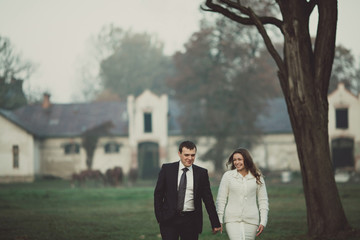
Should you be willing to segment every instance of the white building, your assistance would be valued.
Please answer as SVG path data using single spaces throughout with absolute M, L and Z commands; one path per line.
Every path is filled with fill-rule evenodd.
M 343 84 L 339 84 L 337 89 L 329 95 L 329 135 L 333 164 L 335 168 L 342 168 L 355 169 L 358 173 L 360 170 L 360 97 L 354 95 L 345 88 Z
M 86 169 L 86 150 L 82 147 L 84 136 L 89 133 L 96 132 L 99 136 L 93 158 L 92 168 L 99 170 L 104 173 L 107 169 L 117 166 L 122 167 L 126 175 L 132 168 L 138 169 L 139 176 L 143 178 L 150 178 L 156 175 L 162 163 L 178 160 L 177 152 L 179 143 L 184 140 L 179 126 L 176 120 L 179 111 L 174 101 L 168 99 L 167 95 L 158 96 L 149 91 L 145 91 L 139 97 L 129 96 L 126 102 L 103 102 L 72 104 L 51 104 L 48 95 L 44 95 L 43 104 L 29 105 L 13 111 L 0 110 L 0 182 L 23 181 L 31 181 L 37 176 L 53 176 L 68 178 L 73 174 Z M 360 171 L 360 99 L 349 92 L 340 84 L 338 89 L 329 95 L 329 129 L 330 141 L 335 168 L 344 167 Z M 296 171 L 300 170 L 294 139 L 286 109 L 285 101 L 281 99 L 275 99 L 269 103 L 269 112 L 260 117 L 259 121 L 264 133 L 261 144 L 251 149 L 255 162 L 261 167 L 273 171 L 291 170 Z M 214 171 L 213 166 L 210 161 L 202 161 L 201 155 L 216 142 L 210 138 L 200 138 L 197 142 L 199 155 L 196 163 L 209 169 L 209 173 Z

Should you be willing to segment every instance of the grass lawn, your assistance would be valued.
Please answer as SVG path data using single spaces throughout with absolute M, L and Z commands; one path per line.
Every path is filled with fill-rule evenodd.
M 17 240 L 97 240 L 101 239 L 112 240 L 160 239 L 159 230 L 153 211 L 153 194 L 154 182 L 138 183 L 137 186 L 117 188 L 90 186 L 79 188 L 71 188 L 69 182 L 58 180 L 38 181 L 26 184 L 0 184 L 0 239 Z M 283 184 L 275 182 L 267 181 L 267 185 L 270 204 L 269 220 L 268 225 L 260 239 L 274 240 L 289 239 L 306 239 L 306 213 L 304 197 L 301 184 L 297 181 L 290 184 Z M 353 228 L 360 229 L 360 184 L 356 183 L 338 184 L 340 196 L 348 219 Z M 226 233 L 216 235 L 212 235 L 208 218 L 205 213 L 203 234 L 199 238 L 203 240 L 222 239 L 228 239 Z M 359 230 L 357 236 L 332 239 L 356 240 L 360 238 Z M 213 183 L 213 192 L 215 198 L 217 192 L 217 184 Z

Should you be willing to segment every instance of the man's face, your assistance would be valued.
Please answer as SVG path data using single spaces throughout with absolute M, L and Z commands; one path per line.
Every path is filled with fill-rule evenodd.
M 183 146 L 181 154 L 179 151 L 178 154 L 182 163 L 185 167 L 190 167 L 194 162 L 196 153 L 196 149 L 195 148 L 190 150 L 184 147 Z

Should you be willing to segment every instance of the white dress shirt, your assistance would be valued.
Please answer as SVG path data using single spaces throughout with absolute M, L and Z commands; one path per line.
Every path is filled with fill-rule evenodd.
M 186 173 L 187 180 L 185 196 L 184 205 L 183 211 L 193 211 L 195 210 L 194 203 L 194 185 L 193 170 L 192 166 L 188 167 L 189 170 Z M 185 167 L 180 160 L 179 162 L 178 181 L 177 186 L 179 187 L 180 180 L 182 173 L 183 175 L 183 170 L 181 169 L 185 168 Z
M 244 177 L 234 169 L 224 173 L 220 185 L 216 202 L 217 212 L 221 223 L 234 222 L 239 222 L 244 221 L 244 222 L 257 225 L 261 224 L 265 227 L 267 223 L 268 213 L 269 209 L 268 198 L 264 179 L 260 176 L 261 185 L 256 184 L 256 179 L 250 172 Z M 259 212 L 260 214 L 260 220 L 259 217 Z

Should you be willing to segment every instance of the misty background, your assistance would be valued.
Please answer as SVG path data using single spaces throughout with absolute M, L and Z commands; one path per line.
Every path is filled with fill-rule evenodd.
M 199 7 L 203 1 L 185 0 L 174 0 L 168 1 L 156 0 L 148 1 L 144 0 L 124 1 L 109 0 L 103 1 L 94 0 L 88 1 L 82 0 L 72 1 L 68 0 L 62 1 L 33 0 L 29 1 L 23 0 L 0 0 L 0 35 L 9 39 L 15 49 L 23 58 L 32 62 L 35 68 L 33 72 L 28 79 L 24 79 L 24 91 L 28 94 L 33 93 L 41 98 L 44 91 L 51 93 L 51 102 L 60 103 L 66 103 L 84 100 L 82 92 L 86 85 L 83 80 L 98 75 L 98 67 L 94 61 L 96 53 L 93 42 L 104 27 L 111 25 L 133 33 L 147 33 L 163 44 L 163 53 L 167 56 L 171 56 L 178 51 L 184 51 L 184 44 L 188 41 L 192 34 L 200 29 L 200 21 L 205 15 L 211 18 L 211 14 L 202 12 Z M 359 16 L 356 11 L 360 6 L 360 2 L 356 0 L 339 0 L 339 9 L 337 37 L 337 45 L 341 45 L 350 50 L 358 63 L 360 52 L 360 47 L 358 43 L 360 39 L 360 35 L 354 24 Z M 84 68 L 93 69 L 88 75 L 84 75 Z M 315 32 L 315 26 L 311 26 L 312 31 Z M 312 19 L 316 19 L 316 14 L 313 14 Z

